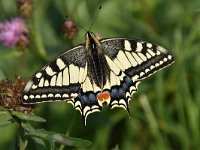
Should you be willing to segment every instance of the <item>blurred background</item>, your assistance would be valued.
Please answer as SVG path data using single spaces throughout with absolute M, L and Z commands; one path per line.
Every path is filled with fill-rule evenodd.
M 200 0 L 169 0 L 165 1 L 157 0 L 63 0 L 35 0 L 22 7 L 19 3 L 27 0 L 19 0 L 17 4 L 15 0 L 0 0 L 0 32 L 2 24 L 15 18 L 20 16 L 24 19 L 27 29 L 22 29 L 23 33 L 23 37 L 16 43 L 6 43 L 5 39 L 1 38 L 0 51 L 0 79 L 6 79 L 13 80 L 15 75 L 20 75 L 22 79 L 27 79 L 40 68 L 46 64 L 53 58 L 79 44 L 85 42 L 84 36 L 86 32 L 81 26 L 88 30 L 101 5 L 102 7 L 96 21 L 92 27 L 91 31 L 97 34 L 101 37 L 123 37 L 141 39 L 162 45 L 174 54 L 176 62 L 169 67 L 159 72 L 140 83 L 138 92 L 132 96 L 132 100 L 129 105 L 131 114 L 130 119 L 126 111 L 120 108 L 109 110 L 106 105 L 101 113 L 94 113 L 88 116 L 87 125 L 85 128 L 80 113 L 76 110 L 71 105 L 64 102 L 38 104 L 35 110 L 36 115 L 40 116 L 46 119 L 47 123 L 34 124 L 35 127 L 66 134 L 70 136 L 89 140 L 93 143 L 90 147 L 78 149 L 104 150 L 108 149 L 137 150 L 169 150 L 173 149 L 194 150 L 200 149 L 200 60 Z M 0 128 L 0 150 L 16 149 L 16 124 Z M 66 16 L 70 17 L 74 21 L 72 25 L 65 24 Z M 28 149 L 37 149 L 37 145 L 29 142 Z M 77 149 L 75 148 L 65 147 L 64 149 Z M 4 116 L 0 115 L 0 121 Z M 73 29 L 69 33 L 68 29 Z

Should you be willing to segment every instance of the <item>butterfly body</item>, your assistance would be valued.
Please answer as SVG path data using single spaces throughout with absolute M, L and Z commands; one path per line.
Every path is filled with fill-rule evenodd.
M 169 65 L 174 62 L 173 56 L 166 50 L 162 47 L 148 42 L 131 39 L 121 38 L 102 39 L 100 40 L 93 34 L 87 31 L 86 36 L 86 40 L 85 44 L 80 45 L 64 53 L 56 58 L 33 75 L 33 77 L 28 81 L 21 98 L 25 104 L 32 104 L 40 102 L 54 101 L 58 100 L 62 101 L 66 101 L 72 104 L 75 108 L 79 110 L 86 121 L 87 116 L 91 113 L 102 110 L 103 103 L 106 102 L 109 108 L 121 107 L 129 111 L 128 105 L 132 94 L 137 91 L 137 87 L 141 80 L 149 76 L 159 70 Z

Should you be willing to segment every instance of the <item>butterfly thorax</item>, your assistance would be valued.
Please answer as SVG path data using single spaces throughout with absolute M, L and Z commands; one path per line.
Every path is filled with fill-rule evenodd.
M 95 84 L 100 88 L 103 90 L 103 88 L 105 84 L 108 77 L 108 73 L 107 75 L 108 69 L 108 65 L 106 61 L 105 57 L 103 53 L 103 48 L 99 41 L 95 35 L 89 32 L 87 32 L 86 35 L 86 42 L 85 46 L 87 55 L 87 61 L 90 69 L 88 71 L 88 75 L 92 77 L 91 79 L 94 79 Z

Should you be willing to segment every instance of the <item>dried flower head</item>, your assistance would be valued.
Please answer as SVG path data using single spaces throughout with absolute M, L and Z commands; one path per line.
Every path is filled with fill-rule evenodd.
M 17 5 L 18 13 L 19 11 L 20 15 L 25 16 L 30 16 L 32 13 L 34 8 L 33 3 L 33 1 L 31 0 L 17 0 Z
M 25 22 L 22 18 L 17 17 L 9 21 L 6 21 L 2 23 L 0 23 L 0 41 L 2 41 L 4 45 L 4 46 L 9 47 L 24 47 L 28 45 L 30 43 L 29 38 L 29 31 Z
M 72 19 L 68 18 L 67 19 L 63 25 L 62 30 L 64 34 L 64 38 L 68 39 L 72 39 L 77 35 L 78 31 L 77 25 L 75 23 Z
M 0 105 L 5 108 L 10 109 L 12 109 L 18 111 L 29 113 L 33 112 L 33 106 L 31 105 L 26 105 L 22 104 L 21 99 L 21 95 L 25 86 L 26 82 L 27 81 L 21 80 L 19 76 L 17 76 L 13 79 L 15 80 L 12 82 L 8 80 L 4 80 L 0 81 Z

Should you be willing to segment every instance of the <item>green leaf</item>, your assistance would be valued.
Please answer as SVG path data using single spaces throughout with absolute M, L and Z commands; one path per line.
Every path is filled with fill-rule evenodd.
M 10 112 L 12 115 L 17 117 L 23 120 L 31 121 L 42 122 L 46 122 L 46 120 L 45 119 L 38 116 L 33 115 L 20 112 L 16 111 L 10 111 Z
M 7 120 L 5 121 L 0 121 L 0 127 L 3 127 L 11 124 L 15 121 L 11 120 Z
M 46 150 L 47 148 L 47 147 L 43 139 L 35 137 L 32 137 L 32 139 L 36 148 L 36 149 L 41 150 Z
M 22 127 L 27 131 L 26 135 L 31 135 L 42 139 L 50 142 L 51 147 L 54 147 L 55 143 L 57 143 L 69 146 L 76 147 L 83 147 L 90 146 L 92 143 L 90 141 L 78 138 L 76 138 L 70 137 L 65 135 L 50 131 L 47 131 L 43 129 L 34 129 L 30 124 L 26 123 L 22 123 Z

